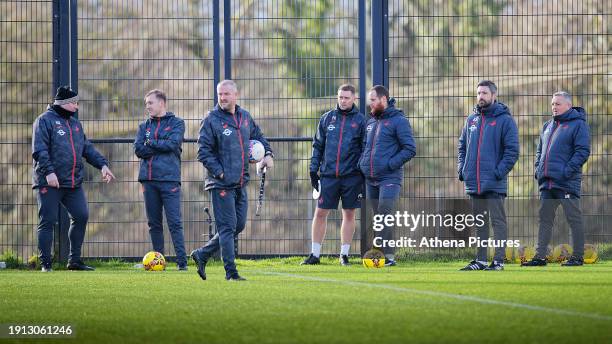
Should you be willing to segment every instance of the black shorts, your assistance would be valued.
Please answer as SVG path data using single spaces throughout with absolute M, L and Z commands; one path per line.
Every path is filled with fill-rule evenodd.
M 342 199 L 342 209 L 355 209 L 361 207 L 361 200 L 363 197 L 363 183 L 364 181 L 361 175 L 356 175 L 340 178 L 336 178 L 322 177 L 320 181 L 321 185 L 320 196 L 318 200 L 318 208 L 327 209 L 337 209 L 340 199 Z

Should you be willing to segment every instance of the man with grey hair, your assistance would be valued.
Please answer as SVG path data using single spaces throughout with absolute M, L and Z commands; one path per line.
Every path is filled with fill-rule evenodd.
M 245 280 L 238 273 L 235 263 L 234 240 L 245 227 L 248 206 L 247 185 L 249 178 L 249 143 L 251 139 L 260 141 L 263 145 L 265 150 L 265 156 L 257 165 L 258 170 L 268 167 L 273 167 L 273 155 L 271 147 L 249 112 L 237 105 L 238 93 L 237 85 L 231 80 L 224 80 L 217 85 L 218 105 L 210 111 L 201 123 L 198 142 L 199 146 L 198 159 L 204 166 L 207 171 L 205 189 L 210 191 L 217 232 L 204 246 L 191 252 L 191 257 L 195 261 L 200 278 L 206 280 L 205 266 L 209 258 L 220 249 L 226 273 L 226 280 L 235 281 Z
M 553 95 L 551 102 L 552 118 L 544 124 L 540 137 L 535 158 L 535 177 L 539 182 L 540 199 L 538 245 L 535 257 L 531 260 L 522 264 L 524 266 L 545 266 L 548 246 L 551 238 L 556 210 L 560 204 L 564 210 L 566 218 L 570 225 L 573 245 L 573 255 L 562 266 L 583 266 L 584 244 L 584 234 L 582 216 L 580 204 L 582 169 L 590 154 L 590 135 L 585 110 L 581 107 L 572 107 L 572 97 L 566 92 L 558 92 Z

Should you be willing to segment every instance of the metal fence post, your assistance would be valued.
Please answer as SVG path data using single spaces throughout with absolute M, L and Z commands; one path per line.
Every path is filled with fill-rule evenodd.
M 389 86 L 389 57 L 388 36 L 389 32 L 388 23 L 388 0 L 372 1 L 372 47 L 372 81 L 373 85 L 378 85 Z M 371 246 L 369 241 L 372 239 L 371 231 L 368 231 L 368 213 L 367 209 L 368 205 L 367 199 L 365 194 L 366 190 L 364 184 L 364 198 L 366 201 L 362 202 L 361 217 L 361 254 L 363 255 Z M 361 39 L 365 40 L 365 28 L 362 33 L 361 25 L 365 26 L 365 5 L 360 2 L 359 6 L 360 24 L 360 74 L 362 69 L 365 69 L 365 60 L 363 68 L 361 65 Z M 363 107 L 365 112 L 365 71 L 362 76 L 360 75 L 360 96 L 364 103 Z M 363 87 L 361 84 L 363 78 Z
M 359 0 L 358 9 L 358 25 L 359 47 L 359 102 L 362 114 L 367 117 L 366 82 L 366 31 L 365 27 L 366 23 L 366 9 L 365 0 Z M 361 256 L 363 256 L 368 249 L 367 236 L 367 212 L 365 198 L 365 183 L 362 188 L 362 205 L 360 211 L 360 248 Z
M 220 34 L 219 30 L 220 22 L 220 0 L 214 0 L 213 3 L 213 71 L 213 80 L 214 84 L 213 87 L 214 91 L 213 93 L 214 105 L 218 104 L 218 97 L 216 91 L 216 86 L 220 81 Z
M 389 84 L 389 36 L 388 9 L 388 0 L 372 1 L 372 80 L 374 85 L 382 85 L 388 88 Z
M 223 78 L 226 80 L 231 78 L 231 0 L 224 0 L 223 11 L 223 20 L 224 36 L 223 40 L 224 56 L 224 74 Z M 239 247 L 239 241 L 238 236 L 234 236 L 234 251 L 236 257 L 238 257 Z
M 69 85 L 73 90 L 78 91 L 77 39 L 77 4 L 76 0 L 62 1 L 57 0 L 53 2 L 53 84 L 52 95 L 59 86 Z M 54 230 L 55 235 L 54 248 L 56 260 L 62 262 L 66 262 L 69 254 L 69 242 L 68 233 L 70 224 L 69 217 L 64 207 L 60 205 L 58 210 L 59 214 L 57 223 Z
M 224 79 L 232 79 L 231 66 L 231 5 L 231 0 L 224 0 L 224 14 L 223 18 L 224 32 Z

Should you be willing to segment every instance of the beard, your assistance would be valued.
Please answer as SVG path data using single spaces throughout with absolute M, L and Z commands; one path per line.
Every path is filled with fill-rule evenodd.
M 381 114 L 384 110 L 384 106 L 381 104 L 379 104 L 371 108 L 371 112 L 374 114 Z
M 490 106 L 492 103 L 492 101 L 480 100 L 478 102 L 478 106 L 482 108 Z

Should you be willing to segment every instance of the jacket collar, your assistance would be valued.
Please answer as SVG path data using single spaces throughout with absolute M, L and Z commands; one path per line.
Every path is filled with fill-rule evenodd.
M 64 109 L 61 106 L 52 104 L 48 106 L 48 109 L 51 110 L 57 114 L 61 117 L 65 119 L 68 119 L 76 114 L 76 112 L 70 112 Z
M 149 117 L 149 120 L 154 121 L 156 121 L 158 118 L 160 121 L 163 120 L 168 119 L 172 117 L 175 117 L 174 113 L 170 112 L 167 111 L 165 115 L 160 117 Z
M 211 114 L 215 116 L 223 122 L 235 128 L 239 128 L 237 127 L 236 122 L 243 120 L 243 111 L 239 105 L 236 105 L 235 112 L 234 114 L 224 110 L 217 104 Z M 234 122 L 234 118 L 236 119 Z M 236 117 L 233 116 L 236 115 Z
M 557 121 L 563 122 L 572 120 L 577 119 L 586 120 L 586 113 L 583 107 L 573 107 L 569 109 L 569 110 L 562 114 L 555 116 L 553 116 L 554 120 Z
M 344 115 L 350 116 L 353 115 L 358 114 L 359 112 L 358 108 L 353 104 L 352 108 L 348 110 L 345 111 L 345 110 L 340 109 L 339 105 L 336 105 L 336 110 L 339 114 Z
M 496 101 L 495 102 L 489 105 L 490 106 L 481 107 L 477 105 L 475 105 L 474 110 L 474 114 L 480 115 L 484 114 L 486 116 L 496 117 L 503 114 L 510 114 L 510 113 L 506 105 L 500 102 Z

